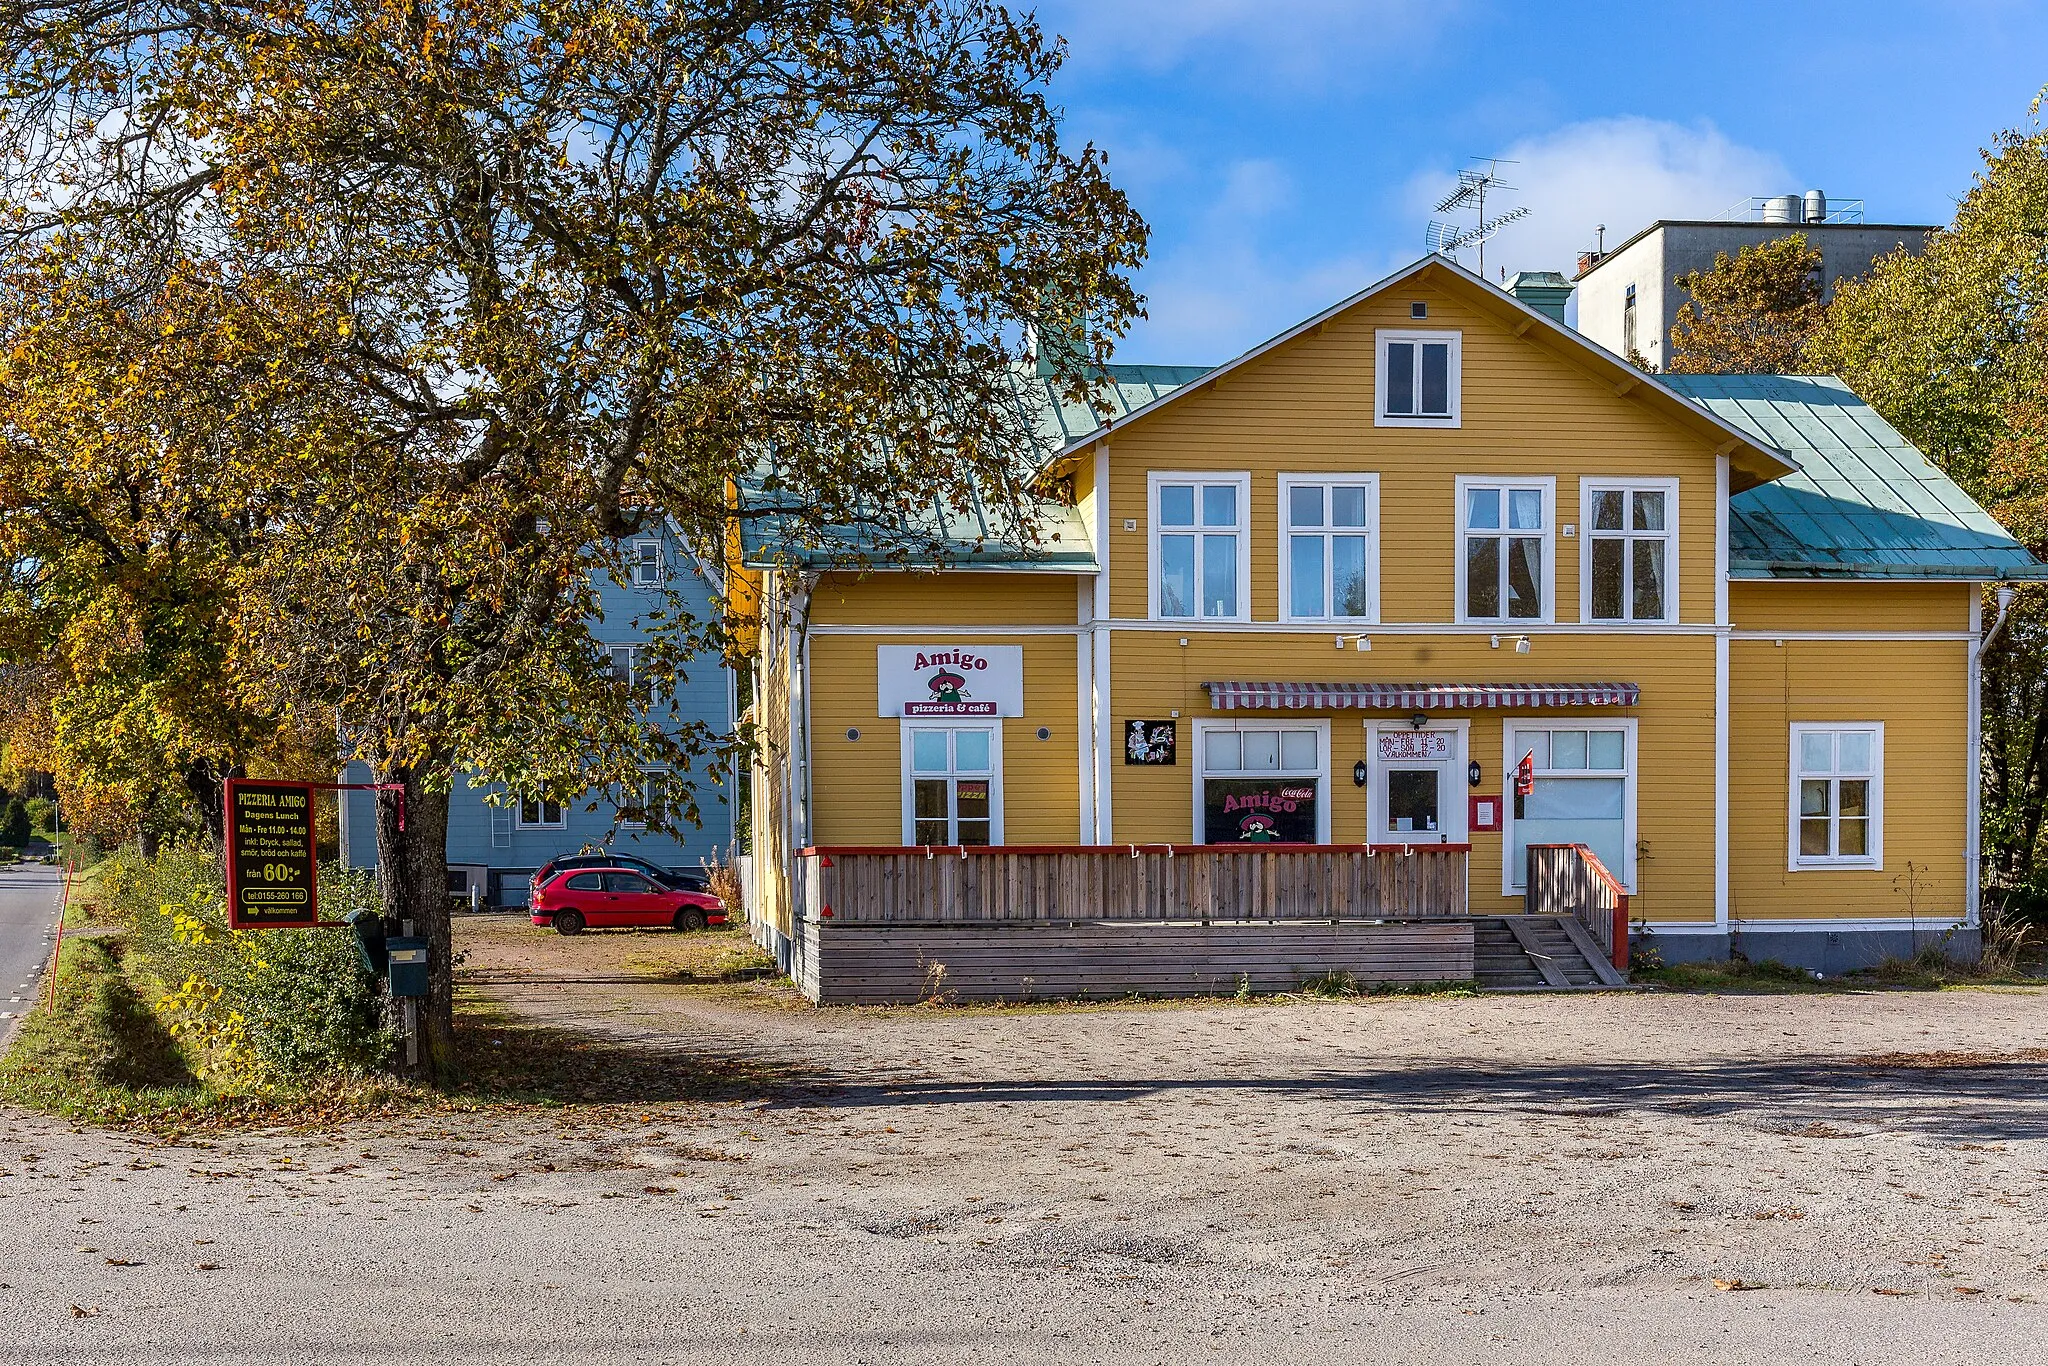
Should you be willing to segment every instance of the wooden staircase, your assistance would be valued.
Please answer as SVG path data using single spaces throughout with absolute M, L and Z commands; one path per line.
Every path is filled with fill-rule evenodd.
M 1581 925 L 1570 915 L 1514 915 L 1475 919 L 1475 976 L 1483 988 L 1501 990 L 1596 990 L 1627 986 L 1627 978 L 1615 969 Z

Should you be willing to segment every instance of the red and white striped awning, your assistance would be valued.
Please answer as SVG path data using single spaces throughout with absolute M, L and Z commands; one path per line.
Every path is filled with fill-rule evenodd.
M 1409 711 L 1630 706 L 1638 704 L 1641 689 L 1635 684 L 1619 682 L 1537 683 L 1211 682 L 1204 683 L 1215 709 L 1383 709 Z

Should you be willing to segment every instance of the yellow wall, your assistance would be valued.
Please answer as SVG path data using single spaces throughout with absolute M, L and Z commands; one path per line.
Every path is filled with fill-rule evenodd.
M 1970 606 L 1978 591 L 1974 584 L 1938 583 L 1738 581 L 1731 585 L 1731 619 L 1737 630 L 1872 631 L 1967 631 L 1970 626 Z
M 1680 613 L 1684 621 L 1712 622 L 1715 461 L 1712 448 L 1604 382 L 1440 290 L 1411 284 L 1367 303 L 1110 438 L 1112 615 L 1143 619 L 1148 611 L 1148 470 L 1251 471 L 1251 618 L 1278 621 L 1278 474 L 1373 471 L 1380 474 L 1382 620 L 1426 623 L 1455 621 L 1456 475 L 1557 475 L 1557 523 L 1579 524 L 1581 476 L 1647 476 L 1679 479 Z M 1379 328 L 1460 330 L 1462 337 L 1462 426 L 1455 430 L 1374 427 L 1375 332 Z M 1556 538 L 1557 622 L 1579 620 L 1579 538 Z M 1427 321 L 1410 321 L 1409 304 L 1419 300 L 1428 305 Z
M 1967 696 L 1967 642 L 1740 641 L 1733 642 L 1731 660 L 1731 916 L 1738 919 L 1873 918 L 1908 916 L 1908 863 L 1915 865 L 1916 914 L 1954 917 L 1964 910 Z M 1788 871 L 1790 806 L 1790 725 L 1795 722 L 1883 722 L 1883 869 Z
M 813 590 L 809 620 L 814 624 L 905 625 L 993 623 L 1073 625 L 1076 620 L 1079 587 L 1093 578 L 1043 571 L 1011 573 L 980 570 L 943 573 L 894 571 L 860 575 L 842 572 L 823 576 Z
M 818 844 L 902 844 L 901 722 L 877 715 L 876 650 L 880 645 L 921 643 L 919 636 L 812 636 L 813 828 Z M 1075 639 L 1070 636 L 1005 637 L 993 633 L 977 643 L 1021 644 L 1024 652 L 1025 715 L 1003 720 L 1002 753 L 1005 844 L 1074 843 L 1082 838 L 1079 813 L 1078 704 Z M 1047 741 L 1035 738 L 1040 726 L 1052 731 Z M 860 731 L 857 742 L 845 738 L 849 727 Z

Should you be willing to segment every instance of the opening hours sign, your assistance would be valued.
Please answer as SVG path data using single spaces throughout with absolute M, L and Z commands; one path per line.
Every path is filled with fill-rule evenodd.
M 227 783 L 225 829 L 229 926 L 236 929 L 305 927 L 317 924 L 317 858 L 312 784 L 234 779 Z

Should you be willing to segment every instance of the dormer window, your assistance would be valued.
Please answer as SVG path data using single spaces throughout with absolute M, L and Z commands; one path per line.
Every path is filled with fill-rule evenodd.
M 1460 368 L 1461 334 L 1453 331 L 1381 331 L 1377 332 L 1376 426 L 1455 427 L 1460 425 Z

